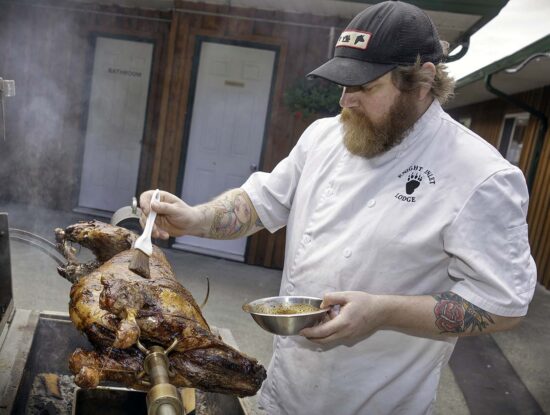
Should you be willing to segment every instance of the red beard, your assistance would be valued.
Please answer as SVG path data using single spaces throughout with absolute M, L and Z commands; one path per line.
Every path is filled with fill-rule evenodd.
M 369 158 L 382 154 L 401 142 L 418 118 L 417 112 L 414 111 L 416 98 L 413 94 L 407 93 L 400 93 L 394 101 L 385 117 L 380 121 L 375 123 L 367 116 L 357 110 L 353 109 L 344 108 L 341 112 L 340 122 L 342 123 L 344 132 L 344 144 L 349 151 L 353 154 L 364 157 Z

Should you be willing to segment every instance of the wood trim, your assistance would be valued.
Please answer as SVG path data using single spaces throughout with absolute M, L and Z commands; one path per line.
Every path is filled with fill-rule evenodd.
M 167 47 L 166 70 L 163 83 L 160 110 L 160 116 L 156 143 L 154 153 L 153 166 L 152 170 L 150 187 L 155 188 L 159 187 L 159 182 L 160 166 L 162 162 L 162 155 L 167 126 L 167 118 L 169 111 L 170 87 L 172 80 L 175 50 L 177 32 L 180 18 L 178 14 L 174 14 L 170 27 L 170 33 Z
M 155 45 L 137 191 L 155 187 L 177 193 L 179 168 L 186 144 L 185 125 L 189 109 L 189 95 L 196 37 L 203 36 L 267 45 L 278 49 L 270 107 L 260 165 L 260 170 L 269 171 L 290 152 L 306 124 L 296 119 L 284 105 L 283 92 L 296 80 L 326 60 L 327 45 L 331 26 L 339 30 L 348 23 L 340 18 L 292 14 L 277 11 L 257 10 L 191 2 L 178 2 L 178 6 L 218 14 L 212 16 L 171 11 L 163 12 L 116 6 L 79 4 L 62 0 L 48 0 L 47 4 L 55 7 L 42 7 L 40 1 L 32 0 L 23 4 L 7 4 L 5 10 L 6 23 L 0 43 L 0 55 L 10 57 L 0 62 L 1 73 L 8 77 L 9 73 L 16 74 L 19 90 L 10 131 L 13 138 L 7 151 L 15 159 L 14 180 L 1 192 L 8 201 L 28 203 L 38 199 L 43 206 L 71 210 L 78 201 L 82 148 L 85 135 L 87 95 L 84 85 L 89 84 L 89 54 L 93 52 L 89 42 L 89 33 L 94 32 L 108 36 L 120 36 L 151 40 Z M 247 261 L 281 269 L 284 259 L 285 231 L 271 235 L 266 232 L 248 241 Z M 47 128 L 29 127 L 29 118 L 44 126 L 43 115 L 30 113 L 36 90 L 49 94 L 44 78 L 53 80 L 67 99 L 59 108 L 60 118 Z M 32 144 L 31 139 L 50 147 L 29 156 L 20 156 L 16 145 Z M 28 187 L 25 176 L 37 177 L 43 177 Z M 242 18 L 224 17 L 219 14 L 237 14 Z M 12 46 L 16 42 L 18 47 L 16 52 Z M 58 169 L 50 169 L 53 163 Z M 42 180 L 52 184 L 43 185 Z

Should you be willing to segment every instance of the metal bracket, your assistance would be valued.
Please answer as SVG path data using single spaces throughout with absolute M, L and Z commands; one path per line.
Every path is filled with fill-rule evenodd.
M 470 38 L 467 38 L 453 49 L 453 52 L 458 47 L 460 47 L 460 50 L 456 53 L 452 55 L 450 54 L 444 59 L 444 63 L 450 63 L 458 60 L 464 56 L 467 52 L 469 48 L 470 44 Z
M 0 115 L 2 130 L 2 137 L 5 142 L 6 136 L 5 120 L 5 116 L 4 97 L 11 97 L 15 95 L 15 81 L 11 80 L 4 80 L 0 77 L 0 104 L 1 108 L 0 111 Z
M 138 374 L 137 378 L 142 384 L 146 386 L 150 386 L 152 384 L 144 378 L 148 375 L 144 369 Z M 138 338 L 136 345 L 140 351 L 141 351 L 147 356 L 153 352 L 145 347 Z M 167 357 L 170 352 L 176 347 L 179 341 L 176 337 L 171 345 L 167 349 L 163 350 L 163 354 Z M 171 378 L 176 374 L 168 368 L 168 373 Z
M 166 355 L 167 355 L 176 347 L 179 342 L 179 338 L 175 338 L 169 347 L 162 352 Z M 138 339 L 136 344 L 139 349 L 146 355 L 150 354 L 152 352 L 144 346 L 140 341 L 139 339 Z

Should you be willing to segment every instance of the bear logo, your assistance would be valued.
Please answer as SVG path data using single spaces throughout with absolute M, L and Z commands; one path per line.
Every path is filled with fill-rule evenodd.
M 344 43 L 347 43 L 351 41 L 351 36 L 349 35 L 345 35 L 341 37 L 340 41 Z
M 422 177 L 421 173 L 413 172 L 409 174 L 406 185 L 406 192 L 409 196 L 410 195 L 417 189 L 422 181 Z

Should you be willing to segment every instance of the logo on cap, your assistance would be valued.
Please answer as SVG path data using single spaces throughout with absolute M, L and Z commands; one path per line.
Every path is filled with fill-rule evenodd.
M 365 50 L 372 34 L 368 32 L 352 31 L 344 31 L 339 38 L 336 47 L 348 47 Z

